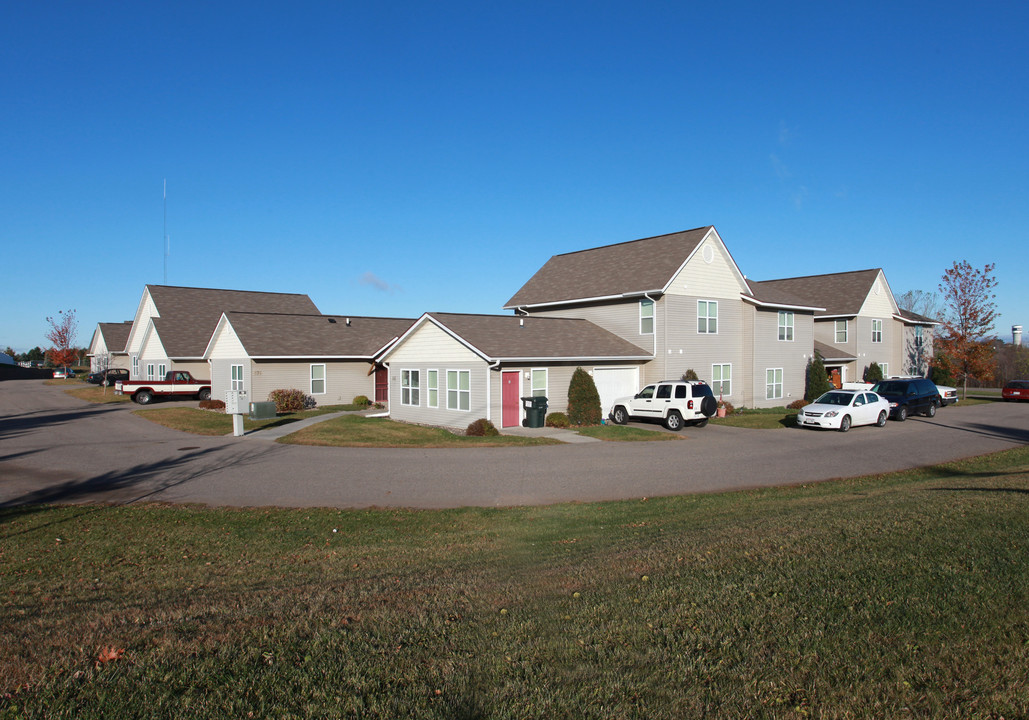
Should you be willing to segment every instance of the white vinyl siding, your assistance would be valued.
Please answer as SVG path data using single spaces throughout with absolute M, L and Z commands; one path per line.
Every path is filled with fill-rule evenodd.
M 325 364 L 310 364 L 310 395 L 324 395 L 326 392 L 326 368 Z
M 466 370 L 447 370 L 447 410 L 453 410 L 468 411 L 470 408 L 470 371 Z
M 783 398 L 783 368 L 766 369 L 766 399 L 770 400 Z
M 870 322 L 872 323 L 871 340 L 872 343 L 882 343 L 883 327 L 882 320 L 874 319 Z
M 717 334 L 718 330 L 718 301 L 697 300 L 697 321 L 699 334 Z
M 541 369 L 533 369 L 531 372 L 531 396 L 548 397 L 548 369 L 543 368 Z
M 439 372 L 438 370 L 428 370 L 427 375 L 428 407 L 433 408 L 439 408 L 439 403 L 438 399 L 439 385 L 438 376 Z
M 245 389 L 244 382 L 244 366 L 241 364 L 232 364 L 230 371 L 230 390 L 236 391 Z
M 845 319 L 835 321 L 835 343 L 840 344 L 848 343 L 848 321 Z
M 713 364 L 711 372 L 712 384 L 712 389 L 715 396 L 727 396 L 731 395 L 731 388 L 732 368 L 732 364 Z
M 401 370 L 401 405 L 420 406 L 419 387 L 419 370 Z
M 778 339 L 781 341 L 788 341 L 792 342 L 794 339 L 795 316 L 793 312 L 787 311 L 779 311 L 778 316 Z
M 655 313 L 655 305 L 653 301 L 648 299 L 640 300 L 639 306 L 640 318 L 640 335 L 651 335 L 654 333 Z

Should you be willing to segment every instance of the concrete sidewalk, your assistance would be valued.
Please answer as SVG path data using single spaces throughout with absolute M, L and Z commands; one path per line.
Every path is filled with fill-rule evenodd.
M 274 441 L 280 438 L 312 425 L 334 419 L 346 415 L 363 414 L 367 411 L 341 411 L 316 416 L 272 427 L 260 428 L 245 432 L 243 437 L 263 440 Z
M 564 443 L 573 444 L 579 444 L 601 442 L 599 439 L 581 435 L 574 431 L 569 429 L 563 429 L 551 427 L 534 428 L 520 427 L 511 427 L 501 430 L 501 435 L 507 435 L 527 437 L 540 437 L 553 439 Z

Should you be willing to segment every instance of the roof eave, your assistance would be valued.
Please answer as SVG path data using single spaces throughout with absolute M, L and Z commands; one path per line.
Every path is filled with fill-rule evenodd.
M 648 295 L 658 295 L 663 294 L 663 290 L 659 288 L 657 289 L 643 290 L 604 296 L 587 297 L 537 303 L 530 304 L 524 303 L 509 305 L 505 305 L 502 309 L 509 310 L 550 307 L 564 305 L 588 303 L 642 297 Z
M 795 305 L 784 303 L 779 303 L 763 301 L 757 299 L 751 296 L 741 295 L 741 299 L 746 302 L 762 307 L 770 307 L 782 309 L 809 311 L 817 312 L 827 310 L 823 307 Z

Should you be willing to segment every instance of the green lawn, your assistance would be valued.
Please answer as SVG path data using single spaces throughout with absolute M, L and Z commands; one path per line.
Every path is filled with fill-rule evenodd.
M 474 437 L 458 435 L 441 428 L 421 426 L 393 421 L 386 418 L 370 418 L 357 415 L 348 415 L 308 426 L 279 440 L 284 443 L 341 447 L 452 447 L 544 445 L 561 443 L 551 439 L 514 436 Z
M 570 428 L 579 434 L 607 441 L 661 441 L 681 439 L 681 436 L 654 430 L 610 424 Z
M 1029 447 L 1006 453 L 907 473 L 798 487 L 615 503 L 440 511 L 236 510 L 157 506 L 0 509 L 0 616 L 4 649 L 0 656 L 0 717 L 55 718 L 359 717 L 364 718 L 1023 718 L 1029 714 Z

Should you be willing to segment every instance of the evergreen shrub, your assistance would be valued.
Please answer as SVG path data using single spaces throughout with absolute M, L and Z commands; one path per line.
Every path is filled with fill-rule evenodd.
M 599 425 L 601 420 L 602 412 L 599 395 L 593 379 L 582 367 L 577 367 L 570 381 L 568 393 L 568 418 L 571 425 L 582 426 Z
M 480 418 L 469 425 L 466 430 L 466 436 L 482 437 L 499 436 L 500 433 L 491 421 L 484 418 Z

